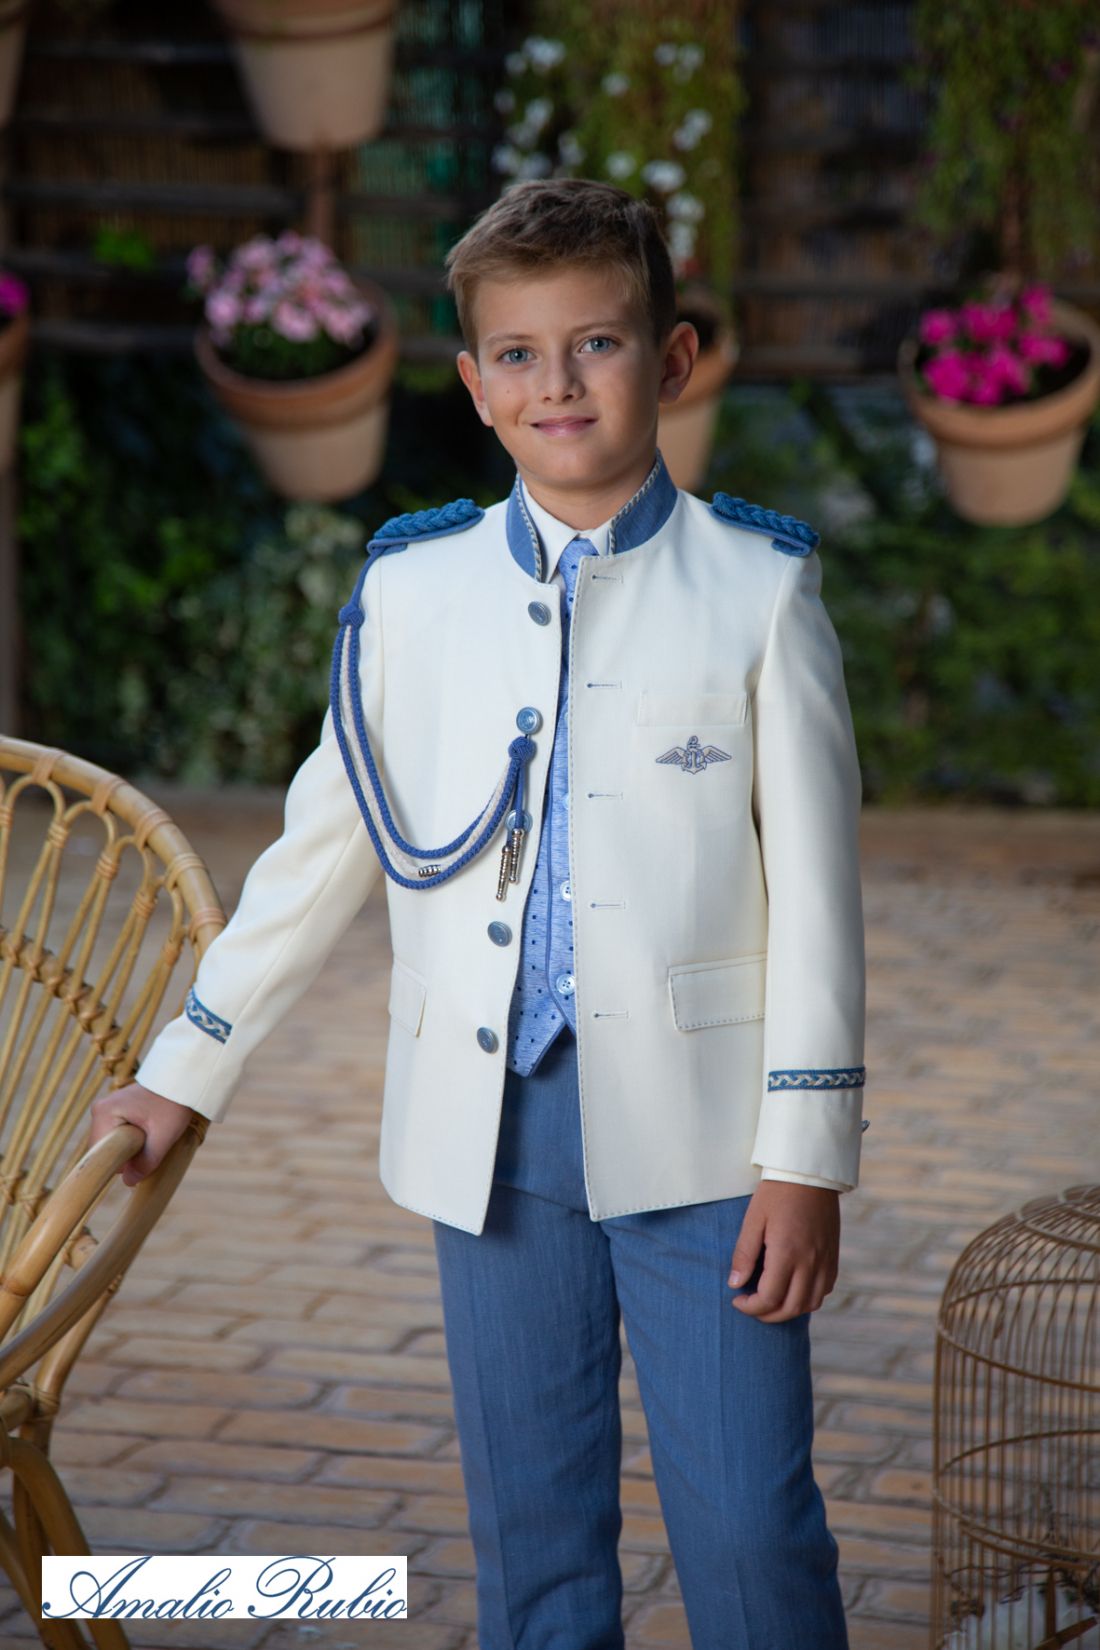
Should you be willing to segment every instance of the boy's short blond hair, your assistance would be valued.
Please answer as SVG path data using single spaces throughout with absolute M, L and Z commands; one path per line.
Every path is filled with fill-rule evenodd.
M 648 203 L 615 186 L 586 178 L 525 179 L 510 186 L 473 224 L 445 256 L 446 288 L 453 293 L 464 343 L 471 354 L 477 355 L 475 300 L 480 280 L 535 273 L 547 275 L 567 265 L 619 270 L 636 309 L 649 320 L 655 342 L 659 347 L 677 321 L 675 276 L 657 215 Z

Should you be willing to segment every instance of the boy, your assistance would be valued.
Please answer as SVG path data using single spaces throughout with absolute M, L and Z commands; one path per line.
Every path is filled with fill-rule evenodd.
M 653 211 L 616 187 L 569 178 L 518 183 L 482 215 L 446 258 L 465 344 L 457 365 L 477 410 L 517 464 L 511 497 L 482 512 L 468 500 L 385 523 L 340 619 L 330 708 L 319 745 L 289 787 L 284 835 L 253 866 L 233 919 L 205 956 L 185 1011 L 154 1043 L 133 1086 L 97 1100 L 93 1139 L 124 1117 L 146 1129 L 147 1145 L 123 1170 L 127 1185 L 149 1173 L 195 1111 L 223 1116 L 245 1059 L 305 989 L 385 868 L 393 953 L 379 1174 L 393 1200 L 432 1218 L 477 1581 L 480 1650 L 606 1650 L 621 1646 L 619 1325 L 622 1312 L 647 1416 L 654 1472 L 695 1650 L 844 1650 L 847 1640 L 832 1538 L 813 1473 L 809 1317 L 836 1283 L 840 1193 L 857 1185 L 863 1084 L 864 958 L 857 836 L 861 789 L 838 642 L 821 601 L 817 535 L 805 524 L 719 493 L 710 506 L 674 486 L 656 446 L 658 405 L 677 399 L 699 346 L 690 323 L 676 323 L 673 272 Z

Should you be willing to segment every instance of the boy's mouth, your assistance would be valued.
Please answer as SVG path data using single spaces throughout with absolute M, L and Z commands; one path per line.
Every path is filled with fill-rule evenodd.
M 534 423 L 534 427 L 545 433 L 552 435 L 566 435 L 587 428 L 596 421 L 594 418 L 575 416 L 538 421 Z

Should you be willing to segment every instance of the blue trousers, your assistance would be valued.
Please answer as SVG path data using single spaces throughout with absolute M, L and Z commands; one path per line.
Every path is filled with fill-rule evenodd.
M 808 1314 L 768 1325 L 735 1310 L 726 1275 L 750 1195 L 592 1221 L 584 1188 L 575 1037 L 566 1026 L 529 1076 L 506 1073 L 501 1131 L 486 1225 L 479 1235 L 433 1221 L 454 1405 L 477 1576 L 479 1650 L 623 1650 L 622 1578 L 616 1549 L 621 1528 L 620 1314 L 626 1331 L 648 1427 L 655 1482 L 695 1650 L 849 1650 L 837 1571 L 838 1551 L 812 1469 L 813 1408 Z M 752 1291 L 759 1279 L 762 1262 L 739 1292 Z

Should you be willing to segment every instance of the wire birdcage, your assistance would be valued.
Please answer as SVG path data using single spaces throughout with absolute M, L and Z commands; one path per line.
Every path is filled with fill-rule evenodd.
M 932 1585 L 931 1650 L 1052 1650 L 1072 1643 L 1076 1650 L 1100 1650 L 1100 1185 L 1079 1185 L 1029 1202 L 976 1236 L 959 1255 L 944 1289 L 937 1325 L 934 1371 Z

